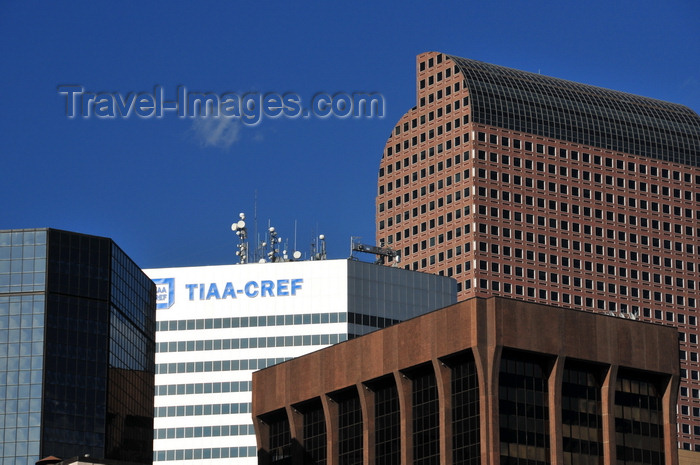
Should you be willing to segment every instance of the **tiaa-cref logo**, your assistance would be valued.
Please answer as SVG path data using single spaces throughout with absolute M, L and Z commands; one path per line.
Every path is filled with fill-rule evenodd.
M 175 297 L 175 289 L 174 278 L 160 278 L 152 280 L 156 284 L 157 290 L 157 297 L 156 301 L 157 303 L 156 307 L 158 310 L 170 308 L 174 303 Z

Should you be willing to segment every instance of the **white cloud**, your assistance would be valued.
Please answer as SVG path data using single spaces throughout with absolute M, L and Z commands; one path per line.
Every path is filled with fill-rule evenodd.
M 240 123 L 237 119 L 221 116 L 202 116 L 194 118 L 191 128 L 196 138 L 200 144 L 206 147 L 216 147 L 226 149 L 240 139 L 239 135 L 241 128 Z

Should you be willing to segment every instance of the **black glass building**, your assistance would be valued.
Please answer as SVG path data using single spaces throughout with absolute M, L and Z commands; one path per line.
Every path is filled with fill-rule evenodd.
M 0 464 L 31 465 L 42 457 L 51 455 L 65 458 L 86 454 L 95 457 L 151 464 L 152 451 L 155 333 L 155 285 L 111 239 L 51 229 L 0 230 Z

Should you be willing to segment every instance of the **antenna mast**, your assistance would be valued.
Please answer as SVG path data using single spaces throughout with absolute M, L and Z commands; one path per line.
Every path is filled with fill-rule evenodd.
M 238 250 L 234 253 L 238 256 L 240 264 L 248 263 L 248 253 L 247 230 L 245 221 L 245 214 L 240 212 L 239 217 L 239 221 L 232 224 L 231 228 L 239 238 L 239 242 L 236 246 Z

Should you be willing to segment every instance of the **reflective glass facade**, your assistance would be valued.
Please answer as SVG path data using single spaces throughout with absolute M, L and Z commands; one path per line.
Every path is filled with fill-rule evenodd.
M 339 459 L 338 463 L 341 465 L 361 465 L 363 462 L 363 425 L 361 408 L 359 398 L 356 389 L 351 389 L 337 397 L 338 405 L 338 427 Z
M 464 77 L 472 102 L 472 118 L 474 122 L 600 148 L 696 166 L 700 163 L 700 116 L 685 106 L 499 66 L 458 57 L 450 56 Z
M 605 371 L 602 367 L 567 361 L 563 374 L 562 389 L 562 424 L 563 456 L 565 465 L 603 465 L 603 436 L 601 393 L 602 378 Z
M 0 454 L 1 464 L 32 464 L 42 457 L 50 455 L 65 457 L 87 454 L 95 457 L 128 460 L 140 463 L 150 463 L 152 455 L 150 432 L 152 427 L 155 339 L 155 286 L 110 239 L 48 229 L 0 231 L 0 379 L 6 382 L 0 387 L 0 403 L 4 404 L 0 433 L 4 441 Z
M 543 465 L 550 462 L 548 391 L 548 369 L 546 360 L 528 354 L 504 351 L 501 361 L 499 380 L 499 400 L 501 459 L 501 465 Z
M 452 414 L 453 442 L 453 465 L 479 465 L 481 460 L 480 449 L 480 433 L 479 394 L 478 377 L 475 363 L 471 355 L 462 355 L 451 362 Z
M 291 463 L 291 450 L 292 448 L 290 426 L 285 413 L 279 411 L 270 421 L 270 435 L 269 439 L 270 449 L 270 459 L 272 464 L 284 464 Z
M 657 376 L 631 370 L 621 370 L 617 378 L 615 393 L 615 422 L 617 465 L 649 464 L 654 465 L 664 465 L 664 430 L 662 406 L 663 394 L 660 388 L 665 382 Z
M 440 435 L 439 426 L 439 404 L 436 378 L 431 368 L 427 367 L 412 375 L 413 447 L 414 465 L 439 465 L 440 461 L 439 439 Z
M 393 379 L 387 379 L 374 387 L 375 435 L 375 460 L 377 465 L 400 465 L 400 412 L 398 392 Z
M 325 418 L 320 399 L 307 407 L 303 414 L 303 430 L 305 456 L 304 463 L 311 465 L 324 465 L 327 463 L 326 458 L 326 441 L 327 443 Z

